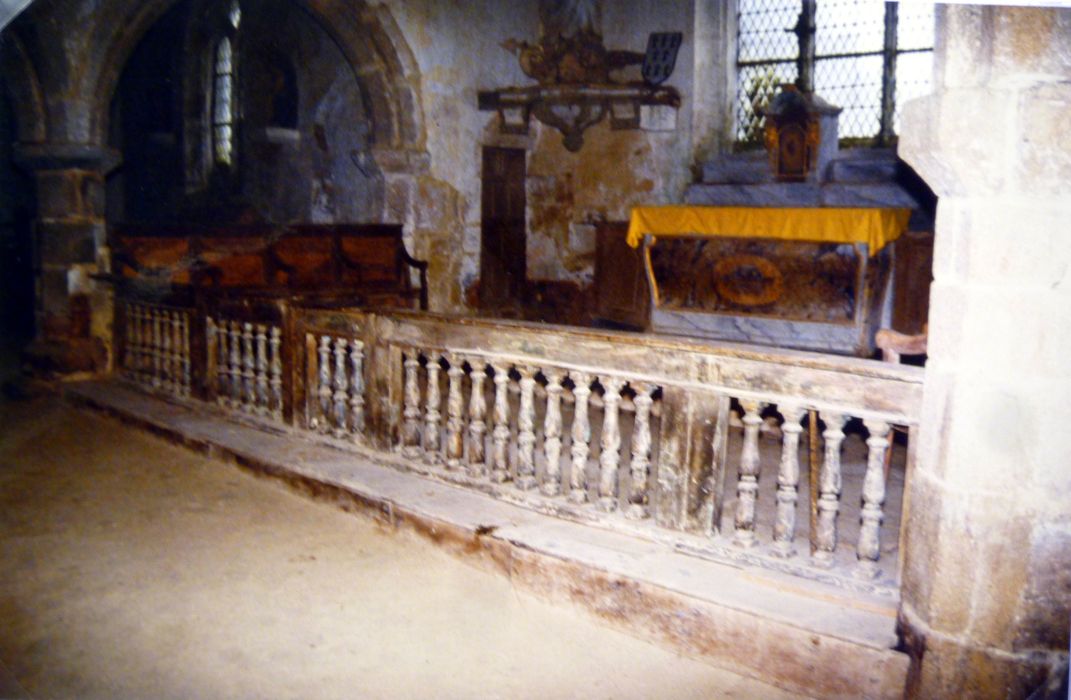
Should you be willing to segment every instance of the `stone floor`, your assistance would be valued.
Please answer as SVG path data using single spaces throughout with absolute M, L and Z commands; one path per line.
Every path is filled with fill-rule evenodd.
M 0 402 L 0 682 L 0 697 L 159 698 L 342 697 L 531 698 L 787 698 L 799 696 L 671 652 L 599 625 L 578 606 L 549 604 L 513 587 L 508 580 L 462 563 L 405 531 L 388 534 L 369 521 L 308 500 L 222 462 L 204 458 L 107 418 L 74 409 L 53 398 Z
M 900 697 L 906 675 L 906 656 L 894 650 L 896 601 L 855 588 L 814 581 L 764 566 L 761 562 L 710 560 L 664 542 L 569 520 L 417 474 L 418 463 L 397 455 L 324 439 L 303 430 L 249 420 L 206 404 L 160 399 L 116 380 L 68 384 L 64 392 L 70 401 L 108 413 L 200 452 L 231 461 L 250 472 L 275 479 L 300 492 L 371 518 L 388 530 L 423 536 L 443 550 L 505 578 L 515 591 L 576 607 L 612 627 L 678 653 L 816 697 Z

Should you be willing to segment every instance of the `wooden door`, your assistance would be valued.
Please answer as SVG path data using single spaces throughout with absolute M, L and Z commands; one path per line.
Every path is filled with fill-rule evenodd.
M 481 227 L 482 237 L 480 291 L 481 304 L 484 308 L 501 306 L 513 300 L 520 300 L 523 296 L 526 277 L 525 168 L 525 150 L 485 147 L 483 151 L 481 204 L 482 210 Z

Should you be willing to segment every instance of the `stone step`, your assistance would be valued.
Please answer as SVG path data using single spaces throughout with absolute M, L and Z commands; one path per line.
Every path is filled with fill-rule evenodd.
M 688 655 L 802 693 L 825 698 L 901 698 L 908 668 L 907 655 L 895 650 L 897 602 L 746 565 L 730 565 L 690 556 L 664 544 L 560 519 L 413 474 L 407 461 L 399 456 L 350 445 L 346 447 L 288 427 L 259 425 L 196 402 L 157 399 L 118 382 L 97 381 L 69 384 L 65 395 L 77 404 L 100 410 L 198 451 L 229 460 L 255 472 L 278 479 L 300 492 L 373 518 L 388 528 L 417 531 L 457 556 L 506 575 L 514 586 L 553 601 L 574 603 L 614 627 Z
M 884 150 L 853 149 L 842 153 L 830 161 L 822 178 L 822 183 L 861 184 L 893 184 L 897 176 L 899 162 L 894 154 Z M 711 185 L 728 184 L 741 185 L 773 183 L 773 178 L 767 156 L 763 150 L 743 153 L 726 155 L 704 163 L 702 170 L 702 184 Z
M 899 165 L 895 156 L 886 153 L 868 154 L 864 152 L 834 159 L 830 163 L 827 175 L 830 182 L 841 183 L 891 183 L 895 182 Z
M 696 184 L 689 187 L 685 194 L 685 203 L 706 206 L 767 206 L 790 207 L 897 207 L 918 208 L 918 202 L 898 184 L 890 183 L 857 184 L 829 183 L 821 185 L 805 183 L 727 184 Z

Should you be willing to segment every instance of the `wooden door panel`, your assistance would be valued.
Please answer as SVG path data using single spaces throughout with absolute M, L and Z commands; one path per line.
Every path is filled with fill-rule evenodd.
M 481 298 L 484 305 L 495 305 L 510 299 L 517 299 L 523 292 L 526 272 L 525 179 L 525 150 L 485 147 L 483 153 L 481 208 Z

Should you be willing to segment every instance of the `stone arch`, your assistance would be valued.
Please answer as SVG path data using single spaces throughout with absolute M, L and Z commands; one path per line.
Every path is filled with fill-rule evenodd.
M 46 106 L 37 71 L 25 47 L 15 32 L 9 29 L 0 40 L 0 63 L 3 67 L 5 84 L 11 98 L 11 103 L 15 116 L 18 141 L 22 143 L 38 143 L 46 141 Z
M 371 116 L 373 143 L 377 151 L 422 151 L 425 145 L 425 131 L 420 94 L 420 72 L 414 56 L 389 9 L 382 6 L 370 7 L 364 2 L 346 2 L 342 0 L 293 0 L 307 10 L 337 44 L 356 75 Z M 90 135 L 94 142 L 103 143 L 107 135 L 108 107 L 127 59 L 150 28 L 177 0 L 133 0 L 124 3 L 114 19 L 101 23 L 106 27 L 124 26 L 126 31 L 112 33 L 104 40 L 96 75 L 88 92 L 96 100 L 91 113 Z

